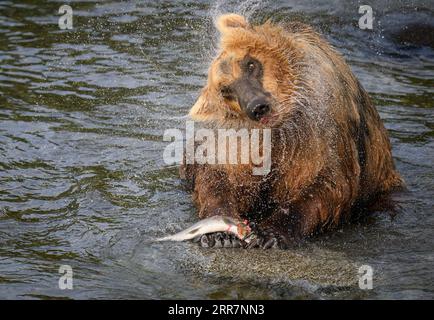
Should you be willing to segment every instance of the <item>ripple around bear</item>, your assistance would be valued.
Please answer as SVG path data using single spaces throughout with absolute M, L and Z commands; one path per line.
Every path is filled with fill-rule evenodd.
M 329 230 L 348 220 L 356 209 L 383 198 L 391 191 L 404 185 L 403 181 L 395 169 L 387 132 L 372 102 L 341 56 L 319 35 L 308 26 L 297 23 L 275 25 L 269 22 L 256 26 L 249 24 L 243 16 L 232 14 L 219 16 L 216 25 L 221 34 L 219 52 L 209 68 L 208 81 L 197 101 L 190 111 L 190 117 L 204 125 L 213 128 L 272 128 L 271 172 L 264 176 L 252 176 L 251 164 L 185 164 L 180 167 L 181 176 L 190 182 L 200 218 L 216 215 L 226 215 L 245 218 L 256 223 L 256 228 L 262 236 L 253 245 L 265 247 L 285 246 L 289 239 L 306 237 L 325 230 Z

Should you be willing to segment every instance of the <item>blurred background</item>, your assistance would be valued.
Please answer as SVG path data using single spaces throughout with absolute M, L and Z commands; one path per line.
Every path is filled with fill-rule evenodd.
M 356 1 L 283 0 L 278 1 L 18 1 L 0 1 L 0 299 L 105 298 L 273 298 L 317 299 L 338 298 L 434 298 L 434 215 L 434 133 L 434 1 L 376 1 L 371 4 L 374 16 L 373 30 L 359 30 L 359 6 L 368 3 Z M 380 211 L 366 221 L 306 242 L 287 252 L 200 249 L 193 243 L 149 243 L 154 237 L 177 231 L 197 220 L 188 192 L 183 189 L 175 166 L 166 166 L 162 160 L 164 129 L 183 128 L 186 115 L 205 81 L 207 67 L 215 51 L 217 36 L 212 24 L 214 18 L 223 11 L 246 14 L 253 23 L 271 18 L 277 22 L 298 20 L 313 24 L 345 57 L 353 71 L 372 97 L 390 134 L 397 167 L 408 184 L 408 191 L 394 196 L 401 206 L 396 217 Z M 357 270 L 362 263 L 374 267 L 374 290 L 362 291 L 357 284 Z M 73 269 L 74 290 L 59 290 L 59 265 L 69 264 Z M 58 27 L 59 6 L 69 4 L 73 10 L 73 29 L 64 31 Z

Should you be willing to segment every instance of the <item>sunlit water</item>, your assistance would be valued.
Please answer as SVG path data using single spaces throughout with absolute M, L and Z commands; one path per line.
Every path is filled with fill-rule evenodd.
M 433 98 L 434 89 L 434 9 L 431 0 L 403 5 L 400 1 L 376 1 L 374 31 L 358 29 L 358 3 L 345 1 L 285 1 L 262 3 L 258 1 L 210 4 L 200 1 L 133 1 L 69 2 L 74 10 L 73 30 L 60 30 L 57 24 L 59 7 L 64 2 L 0 1 L 0 298 L 391 298 L 434 298 L 433 178 L 434 136 Z M 164 129 L 184 127 L 183 119 L 206 79 L 206 69 L 212 55 L 216 36 L 211 22 L 217 13 L 232 10 L 246 14 L 255 22 L 272 17 L 276 21 L 297 19 L 311 23 L 344 55 L 355 73 L 374 100 L 390 134 L 396 163 L 408 186 L 409 191 L 395 196 L 402 207 L 393 220 L 388 213 L 378 213 L 367 221 L 315 239 L 289 251 L 204 250 L 191 243 L 157 244 L 148 242 L 154 237 L 180 230 L 197 219 L 188 193 L 183 189 L 175 167 L 166 166 L 162 160 Z M 374 290 L 361 291 L 357 284 L 358 267 L 364 264 L 374 267 Z M 73 267 L 74 290 L 60 290 L 58 286 L 60 264 Z

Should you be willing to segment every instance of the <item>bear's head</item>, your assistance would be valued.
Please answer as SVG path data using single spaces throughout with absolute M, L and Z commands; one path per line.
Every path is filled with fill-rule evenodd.
M 276 126 L 283 112 L 282 107 L 291 97 L 297 82 L 297 68 L 298 54 L 293 44 L 293 40 L 285 30 L 268 22 L 258 26 L 251 26 L 243 16 L 235 14 L 226 14 L 219 17 L 216 22 L 216 26 L 221 35 L 219 53 L 210 66 L 207 83 L 197 101 L 191 109 L 189 114 L 192 119 L 199 121 L 211 121 L 229 124 L 236 124 L 248 127 Z

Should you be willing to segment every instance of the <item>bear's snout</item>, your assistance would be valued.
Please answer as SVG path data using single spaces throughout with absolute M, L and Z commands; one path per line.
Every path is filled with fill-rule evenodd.
M 246 109 L 246 112 L 249 118 L 255 121 L 259 121 L 262 117 L 269 113 L 271 109 L 269 101 L 265 98 L 258 98 L 249 102 Z

